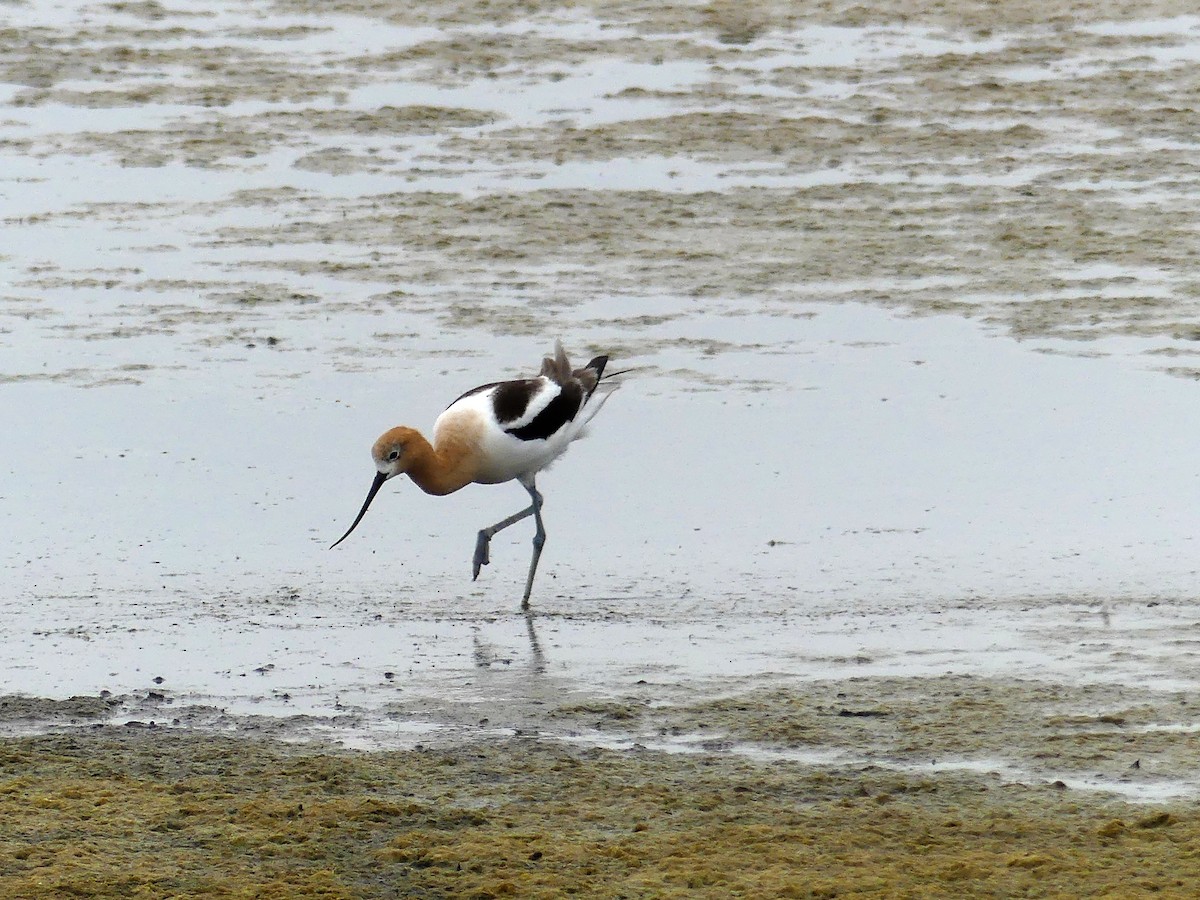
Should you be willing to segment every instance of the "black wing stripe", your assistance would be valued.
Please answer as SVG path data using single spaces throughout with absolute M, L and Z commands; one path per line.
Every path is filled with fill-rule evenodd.
M 532 402 L 545 388 L 545 383 L 540 379 L 525 379 L 498 383 L 491 399 L 496 418 L 502 425 L 524 419 Z
M 546 439 L 558 431 L 576 416 L 583 404 L 584 396 L 582 388 L 576 381 L 562 386 L 562 390 L 526 425 L 515 429 L 506 429 L 506 432 L 523 441 Z M 497 410 L 499 410 L 499 390 L 497 396 Z

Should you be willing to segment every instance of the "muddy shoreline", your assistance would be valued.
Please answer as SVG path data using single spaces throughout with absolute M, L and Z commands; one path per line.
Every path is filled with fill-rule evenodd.
M 20 897 L 39 890 L 93 897 L 226 895 L 363 897 L 560 895 L 830 897 L 865 891 L 891 896 L 1188 896 L 1200 882 L 1200 819 L 1192 792 L 1172 793 L 1193 774 L 1192 694 L 1107 684 L 1075 685 L 997 677 L 858 678 L 752 686 L 728 681 L 681 692 L 643 679 L 618 694 L 599 695 L 549 676 L 537 658 L 527 663 L 480 651 L 475 664 L 499 680 L 461 695 L 418 691 L 390 703 L 384 717 L 397 728 L 388 750 L 382 725 L 370 750 L 349 749 L 338 736 L 363 731 L 365 712 L 345 705 L 322 716 L 235 715 L 194 703 L 161 687 L 135 695 L 43 700 L 15 695 L 0 699 L 0 897 Z
M 1023 785 L 976 775 L 914 776 L 867 767 L 816 769 L 802 763 L 757 763 L 718 754 L 582 748 L 522 737 L 408 751 L 362 753 L 252 739 L 103 727 L 94 732 L 0 740 L 0 896 L 17 897 L 36 892 L 101 897 L 211 895 L 382 897 L 619 895 L 632 897 L 745 896 L 830 897 L 865 891 L 892 896 L 1070 895 L 1187 897 L 1200 879 L 1200 818 L 1191 804 L 1147 808 L 1071 791 L 1060 785 Z

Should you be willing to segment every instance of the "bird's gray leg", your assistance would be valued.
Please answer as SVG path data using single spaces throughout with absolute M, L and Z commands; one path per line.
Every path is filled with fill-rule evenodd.
M 484 529 L 479 531 L 473 562 L 473 580 L 477 579 L 481 566 L 489 564 L 489 547 L 491 538 L 500 531 L 522 520 L 532 514 L 535 518 L 536 529 L 533 541 L 533 552 L 521 609 L 525 610 L 529 609 L 529 599 L 536 570 L 546 538 L 546 534 L 540 512 L 543 501 L 542 495 L 537 490 L 533 479 L 528 482 L 521 482 L 530 494 L 532 502 L 531 506 Z
M 473 580 L 477 579 L 481 566 L 489 564 L 489 546 L 491 538 L 498 532 L 535 513 L 535 508 L 531 506 L 505 519 L 479 531 L 473 561 Z
M 537 567 L 546 537 L 544 526 L 540 512 L 543 501 L 542 495 L 538 492 L 532 480 L 526 486 L 533 500 L 531 508 L 535 517 L 536 529 L 533 539 L 533 551 L 522 604 L 522 610 L 529 610 L 529 600 Z

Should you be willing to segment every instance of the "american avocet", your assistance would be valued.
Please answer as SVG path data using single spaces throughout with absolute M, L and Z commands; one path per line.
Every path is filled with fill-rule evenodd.
M 541 514 L 543 498 L 535 486 L 536 475 L 566 451 L 608 399 L 609 391 L 597 393 L 608 357 L 599 355 L 581 369 L 573 370 L 560 343 L 556 342 L 554 356 L 544 358 L 538 377 L 486 384 L 468 391 L 452 403 L 434 422 L 432 445 L 419 431 L 402 425 L 388 430 L 373 444 L 372 453 L 377 472 L 363 506 L 349 529 L 331 548 L 341 543 L 357 527 L 384 481 L 405 473 L 427 494 L 446 495 L 473 483 L 495 484 L 517 479 L 529 493 L 531 506 L 479 531 L 473 559 L 473 580 L 489 561 L 489 542 L 496 533 L 533 514 L 536 524 L 533 548 L 521 609 L 527 609 L 537 567 L 546 536 Z

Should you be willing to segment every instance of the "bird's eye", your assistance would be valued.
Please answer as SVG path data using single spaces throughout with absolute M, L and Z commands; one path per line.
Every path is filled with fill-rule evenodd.
M 400 455 L 400 451 L 397 449 L 393 449 L 388 455 L 387 459 L 390 461 L 394 461 L 398 459 Z

